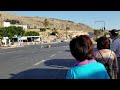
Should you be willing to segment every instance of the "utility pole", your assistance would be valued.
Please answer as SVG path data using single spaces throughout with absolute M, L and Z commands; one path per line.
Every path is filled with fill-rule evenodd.
M 102 31 L 104 30 L 105 32 L 105 22 L 104 20 L 100 21 L 95 21 L 95 23 L 98 22 L 102 22 L 103 24 Z M 104 31 L 103 34 L 104 36 L 105 34 L 105 33 Z
M 95 23 L 98 22 L 102 22 L 103 24 L 103 30 L 105 30 L 105 21 L 103 20 L 101 21 L 95 21 Z

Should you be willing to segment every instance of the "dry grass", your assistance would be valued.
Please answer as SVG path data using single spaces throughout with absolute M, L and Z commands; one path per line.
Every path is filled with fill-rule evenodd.
M 31 25 L 29 26 L 32 27 L 36 26 L 38 28 L 42 28 L 43 26 L 44 28 L 43 23 L 45 19 L 44 17 L 33 17 L 23 16 L 12 14 L 5 12 L 0 12 L 2 21 L 8 19 L 13 20 L 17 20 L 21 22 L 21 24 Z M 85 31 L 86 32 L 94 30 L 90 27 L 84 24 L 80 23 L 79 24 L 77 23 L 72 22 L 63 20 L 56 19 L 50 18 L 48 18 L 49 22 L 50 22 L 50 26 L 48 27 L 53 28 L 55 28 L 59 30 L 65 30 L 66 28 L 66 26 L 71 28 L 70 29 L 70 30 Z
M 63 20 L 56 19 L 50 18 L 48 18 L 49 21 L 51 25 L 49 26 L 51 29 L 56 28 L 59 33 L 58 32 L 58 36 L 51 36 L 49 35 L 49 31 L 45 32 L 39 32 L 39 30 L 40 29 L 29 29 L 26 31 L 36 31 L 40 33 L 41 36 L 43 36 L 44 40 L 48 40 L 59 39 L 65 39 L 66 37 L 66 26 L 71 28 L 70 29 L 70 30 L 67 31 L 67 35 L 71 35 L 73 37 L 77 35 L 88 34 L 86 33 L 90 32 L 94 30 L 90 27 L 84 24 L 80 23 L 79 24 L 77 23 L 72 22 Z M 22 23 L 20 24 L 30 25 L 30 27 L 32 27 L 36 26 L 37 28 L 41 28 L 45 27 L 43 25 L 43 23 L 45 19 L 44 17 L 34 17 L 22 16 L 8 13 L 4 12 L 0 12 L 1 16 L 1 20 L 3 21 L 7 19 L 14 20 L 18 20 L 18 21 Z

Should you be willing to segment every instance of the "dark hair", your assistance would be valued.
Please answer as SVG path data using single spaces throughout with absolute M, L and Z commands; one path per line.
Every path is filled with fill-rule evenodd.
M 97 47 L 99 50 L 102 49 L 110 49 L 110 39 L 107 37 L 103 37 L 105 36 L 98 38 L 97 41 Z
M 82 35 L 78 36 L 74 38 L 70 41 L 70 49 L 71 53 L 74 57 L 76 60 L 80 61 L 84 61 L 86 59 L 91 60 L 89 59 L 93 59 L 94 55 L 94 47 L 92 42 L 89 37 L 90 36 L 85 35 Z
M 111 29 L 113 30 L 109 31 L 112 35 L 113 36 L 118 36 L 119 35 L 119 31 L 115 29 Z

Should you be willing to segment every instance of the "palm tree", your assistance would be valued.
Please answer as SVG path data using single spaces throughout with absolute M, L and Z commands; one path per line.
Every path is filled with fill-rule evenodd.
M 50 24 L 48 19 L 45 19 L 43 23 L 43 25 L 46 27 L 50 25 L 48 24 Z
M 69 29 L 71 28 L 66 26 L 66 41 L 67 39 L 67 30 L 71 30 Z

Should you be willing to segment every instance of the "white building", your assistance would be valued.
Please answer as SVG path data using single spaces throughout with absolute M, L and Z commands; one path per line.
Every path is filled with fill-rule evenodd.
M 12 26 L 21 27 L 25 30 L 27 30 L 27 25 L 10 25 Z
M 3 27 L 9 27 L 10 26 L 10 22 L 3 22 Z
M 15 25 L 11 24 L 9 23 L 11 22 L 3 22 L 3 27 L 7 27 L 12 26 L 21 27 L 25 30 L 27 30 L 27 25 L 19 25 L 13 24 Z

